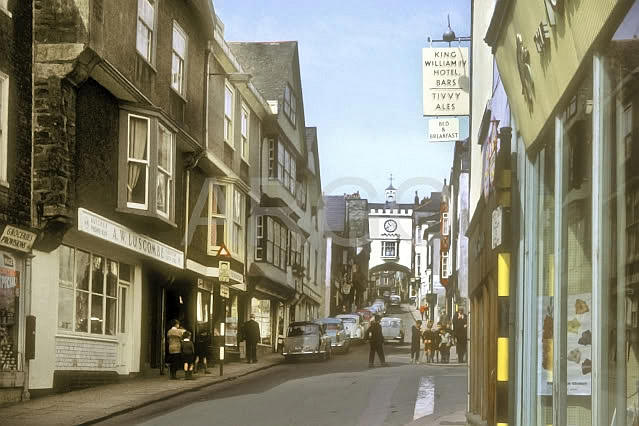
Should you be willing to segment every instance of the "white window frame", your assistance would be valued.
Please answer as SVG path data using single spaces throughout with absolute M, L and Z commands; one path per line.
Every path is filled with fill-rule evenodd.
M 445 235 L 449 235 L 450 229 L 450 225 L 449 216 L 447 212 L 443 212 L 445 213 L 442 213 L 442 234 Z
M 294 128 L 296 125 L 296 98 L 291 85 L 287 83 L 284 90 L 283 103 L 283 109 L 284 113 L 290 121 Z
M 4 186 L 8 186 L 7 178 L 8 154 L 8 120 L 9 98 L 9 92 L 10 78 L 5 74 L 0 72 L 0 185 Z
M 120 278 L 120 270 L 122 263 L 102 254 L 96 253 L 71 246 L 63 245 L 66 249 L 71 250 L 73 261 L 71 267 L 72 280 L 68 281 L 62 280 L 58 275 L 58 289 L 65 288 L 72 291 L 72 313 L 70 329 L 61 327 L 56 321 L 56 329 L 59 333 L 87 336 L 100 336 L 107 339 L 117 339 L 117 336 L 127 332 L 128 328 L 128 323 L 121 323 L 123 309 L 124 310 L 125 322 L 128 318 L 128 313 L 124 305 L 121 300 L 121 288 L 126 286 L 127 292 L 127 297 L 130 297 L 130 286 L 133 281 L 134 265 L 128 264 L 131 275 L 128 281 Z M 106 276 L 104 278 L 102 294 L 93 292 L 93 260 L 96 256 L 101 258 L 107 269 L 110 261 L 117 263 L 117 271 L 115 287 L 115 296 L 111 296 L 107 294 L 107 287 Z M 77 289 L 77 252 L 80 251 L 89 255 L 89 278 L 87 290 Z M 88 295 L 87 304 L 87 331 L 76 331 L 77 313 L 77 295 L 79 291 Z M 103 298 L 102 309 L 102 329 L 101 333 L 93 333 L 91 330 L 92 304 L 92 296 L 95 295 Z M 115 325 L 113 334 L 106 334 L 106 327 L 107 300 L 115 300 L 116 305 L 115 312 Z M 58 308 L 61 301 L 58 299 Z
M 145 165 L 145 200 L 144 204 L 132 202 L 129 201 L 128 196 L 128 188 L 127 186 L 126 204 L 128 208 L 147 210 L 149 206 L 149 173 L 150 161 L 149 154 L 150 156 L 151 123 L 151 119 L 147 117 L 135 114 L 128 114 L 127 123 L 127 134 L 126 169 L 128 174 L 129 164 L 131 162 Z M 147 122 L 146 160 L 141 160 L 129 157 L 131 139 L 130 141 L 131 118 L 143 120 Z
M 396 240 L 385 240 L 381 241 L 381 258 L 386 259 L 396 259 L 398 256 L 398 241 Z M 392 246 L 394 251 L 394 254 L 390 255 L 386 255 L 386 250 L 387 246 Z
M 8 10 L 8 0 L 0 0 L 0 11 L 4 12 L 7 15 L 11 18 L 12 17 L 12 13 Z
M 267 216 L 256 216 L 256 234 L 255 257 L 255 261 L 260 261 L 264 260 L 265 256 L 265 249 L 266 251 L 264 236 L 265 238 L 264 231 L 264 221 Z
M 231 241 L 230 249 L 231 253 L 239 258 L 243 259 L 245 251 L 245 238 L 246 220 L 245 213 L 246 195 L 236 187 L 228 186 L 233 188 L 232 210 L 231 214 L 232 218 Z
M 172 59 L 171 86 L 178 94 L 185 98 L 186 98 L 186 86 L 188 49 L 189 41 L 188 35 L 176 21 L 173 21 L 172 42 Z M 184 39 L 184 51 L 182 54 L 176 50 L 176 33 Z M 177 73 L 174 67 L 176 61 L 178 66 Z
M 234 124 L 234 115 L 235 93 L 234 87 L 227 81 L 225 81 L 224 100 L 224 141 L 228 144 L 234 149 L 235 149 L 233 130 Z M 227 96 L 227 93 L 230 93 L 230 102 Z
M 155 150 L 158 156 L 156 176 L 156 210 L 158 214 L 168 219 L 170 218 L 172 207 L 172 199 L 173 193 L 172 189 L 174 182 L 173 176 L 174 162 L 173 154 L 175 147 L 175 134 L 172 132 L 165 126 L 158 122 L 158 136 Z M 171 143 L 168 151 L 169 159 L 169 170 L 164 169 L 160 164 L 159 157 L 159 149 L 161 141 L 160 134 L 162 128 L 167 133 L 171 135 Z M 157 189 L 158 179 L 160 175 L 167 176 L 167 182 L 164 195 L 166 198 L 166 212 L 160 210 L 158 204 Z
M 250 111 L 248 107 L 245 102 L 242 102 L 240 123 L 241 143 L 240 147 L 241 153 L 241 158 L 247 163 L 249 158 L 250 126 Z
M 229 212 L 228 206 L 229 202 L 229 198 L 228 193 L 229 189 L 229 185 L 223 183 L 210 181 L 209 186 L 209 199 L 208 218 L 207 216 L 208 223 L 207 242 L 208 250 L 208 254 L 213 255 L 217 255 L 217 253 L 220 249 L 220 246 L 215 244 L 211 239 L 211 234 L 213 223 L 213 218 L 224 221 L 224 234 L 222 241 L 228 246 L 227 242 L 229 233 L 229 220 L 228 216 Z M 225 210 L 224 214 L 217 213 L 213 213 L 214 189 L 217 186 L 224 188 L 224 206 Z
M 207 251 L 209 255 L 217 255 L 221 247 L 215 244 L 211 239 L 211 234 L 213 223 L 213 218 L 224 221 L 224 235 L 222 240 L 233 257 L 243 262 L 244 256 L 246 252 L 246 206 L 247 194 L 231 183 L 216 181 L 209 181 L 208 231 L 207 236 Z M 217 186 L 224 188 L 224 206 L 225 210 L 224 214 L 213 213 L 214 188 Z M 233 242 L 237 232 L 241 233 L 237 248 Z M 236 207 L 239 207 L 239 217 L 236 213 Z M 237 204 L 239 199 L 239 206 Z
M 441 253 L 441 275 L 443 279 L 445 279 L 449 277 L 449 256 L 447 251 L 445 251 Z
M 157 20 L 157 0 L 138 0 L 137 18 L 136 25 L 136 50 L 149 64 L 154 65 L 155 61 L 155 47 Z M 152 27 L 149 27 L 149 23 L 144 21 L 140 14 L 141 7 L 144 3 L 148 3 L 153 10 L 153 20 Z M 140 36 L 139 31 L 141 25 L 147 32 L 147 41 L 148 45 L 147 52 L 142 52 L 139 48 L 139 42 L 138 37 Z

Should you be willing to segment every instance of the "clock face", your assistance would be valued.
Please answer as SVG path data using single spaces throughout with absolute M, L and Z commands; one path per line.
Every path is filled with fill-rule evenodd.
M 384 224 L 384 229 L 388 232 L 394 232 L 397 228 L 397 223 L 393 220 L 386 220 Z

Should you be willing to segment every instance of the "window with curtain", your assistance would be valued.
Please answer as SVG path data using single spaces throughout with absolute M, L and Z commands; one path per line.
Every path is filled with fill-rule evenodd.
M 172 55 L 172 76 L 171 87 L 184 97 L 186 93 L 185 82 L 185 67 L 187 55 L 187 43 L 188 39 L 186 34 L 178 24 L 174 21 L 173 26 Z
M 128 150 L 127 166 L 128 170 L 127 191 L 127 206 L 133 208 L 139 208 L 146 209 L 148 205 L 148 172 L 149 160 L 148 155 L 149 151 L 150 127 L 149 119 L 139 116 L 129 115 Z
M 154 36 L 155 12 L 155 1 L 151 0 L 138 0 L 138 15 L 137 26 L 136 47 L 141 56 L 148 62 L 152 64 L 153 62 Z

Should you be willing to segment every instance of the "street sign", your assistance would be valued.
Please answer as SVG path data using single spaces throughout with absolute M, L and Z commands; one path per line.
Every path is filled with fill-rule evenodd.
M 218 258 L 219 257 L 230 258 L 231 256 L 230 252 L 226 247 L 224 243 L 221 243 L 220 247 L 217 253 Z
M 230 294 L 229 289 L 229 287 L 225 285 L 220 285 L 220 296 L 228 299 Z
M 459 118 L 446 118 L 442 119 L 436 118 L 429 120 L 429 130 L 428 134 L 430 142 L 441 142 L 456 141 L 460 139 L 459 134 Z
M 219 273 L 218 276 L 220 282 L 229 282 L 230 280 L 230 262 L 228 261 L 219 261 L 218 268 Z
M 470 103 L 470 77 L 467 47 L 449 47 L 447 48 L 423 48 L 422 53 L 423 91 L 423 116 L 454 116 L 469 115 Z

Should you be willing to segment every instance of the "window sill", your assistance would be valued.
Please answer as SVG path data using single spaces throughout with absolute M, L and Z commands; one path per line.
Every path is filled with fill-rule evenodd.
M 224 142 L 226 145 L 234 151 L 236 151 L 236 149 L 234 145 L 229 142 L 229 141 L 225 139 Z
M 131 208 L 132 207 L 119 207 L 114 210 L 119 213 L 134 215 L 145 218 L 151 218 L 156 219 L 161 222 L 173 228 L 177 228 L 177 224 L 171 220 L 157 213 L 151 212 L 147 210 Z
M 182 94 L 178 91 L 171 85 L 170 88 L 171 91 L 177 96 L 185 103 L 189 103 L 188 102 L 184 94 Z
M 152 69 L 155 74 L 157 74 L 157 70 L 155 66 L 144 57 L 136 48 L 136 53 L 141 60 L 148 66 Z
M 8 189 L 10 188 L 10 185 L 8 181 L 0 179 L 0 187 Z
M 248 159 L 242 156 L 241 157 L 241 161 L 246 164 L 246 165 L 250 167 L 250 164 Z
M 97 335 L 86 333 L 63 332 L 59 332 L 55 334 L 55 338 L 71 338 L 80 340 L 93 341 L 112 343 L 118 343 L 118 340 L 116 336 L 109 336 L 109 337 L 101 335 Z

